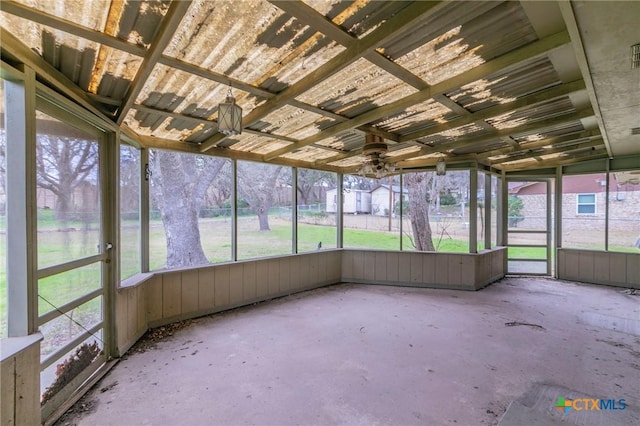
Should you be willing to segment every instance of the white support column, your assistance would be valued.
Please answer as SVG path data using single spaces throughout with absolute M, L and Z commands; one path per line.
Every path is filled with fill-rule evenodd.
M 477 253 L 477 205 L 478 207 L 477 198 L 478 174 L 477 168 L 469 169 L 470 177 L 469 182 L 470 188 L 469 195 L 470 193 L 469 206 L 469 253 Z
M 491 219 L 492 212 L 491 207 L 492 207 L 491 190 L 491 173 L 484 173 L 485 180 L 484 185 L 484 238 L 484 245 L 485 249 L 491 249 L 491 238 L 492 234 Z
M 563 190 L 562 179 L 562 166 L 558 166 L 556 169 L 555 182 L 555 197 L 554 210 L 552 213 L 554 216 L 555 251 L 554 262 L 554 276 L 558 278 L 558 251 L 562 246 L 562 194 Z
M 7 257 L 8 337 L 17 337 L 29 335 L 36 332 L 37 306 L 37 234 L 36 160 L 35 72 L 30 68 L 24 66 L 24 82 L 18 82 L 5 80 L 5 96 L 6 114 L 5 119 L 7 144 L 6 148 L 7 226 Z
M 298 167 L 291 167 L 292 179 L 292 253 L 298 253 L 298 243 L 297 245 L 298 238 L 297 233 L 298 225 L 298 195 L 297 189 L 298 183 Z
M 140 221 L 140 260 L 141 272 L 148 272 L 150 267 L 149 241 L 150 231 L 150 181 L 151 175 L 149 163 L 149 152 L 147 148 L 142 148 L 140 151 L 140 196 L 139 203 L 140 209 L 139 213 Z
M 607 173 L 605 174 L 606 178 L 606 182 L 605 205 L 605 251 L 609 251 L 609 226 L 610 206 L 609 202 L 610 198 L 610 179 L 609 166 L 611 162 L 607 161 Z
M 339 173 L 337 175 L 336 202 L 336 214 L 337 236 L 337 248 L 343 248 L 343 184 L 344 180 L 343 178 L 343 174 Z
M 404 214 L 403 207 L 404 201 L 403 203 L 404 187 L 404 180 L 403 178 L 404 174 L 402 170 L 399 175 L 400 197 L 399 209 L 400 221 L 399 227 L 400 237 L 400 248 L 399 246 L 400 251 L 403 251 L 403 230 Z
M 120 153 L 119 138 L 116 133 L 109 133 L 100 137 L 100 187 L 102 199 L 102 217 L 103 239 L 100 251 L 106 253 L 106 260 L 102 264 L 102 275 L 104 290 L 103 302 L 104 306 L 104 334 L 102 338 L 104 342 L 104 350 L 108 358 L 117 353 L 116 331 L 124 332 L 124 330 L 116 330 L 116 325 L 115 289 L 120 285 L 120 220 L 119 177 Z
M 237 202 L 237 190 L 238 186 L 237 177 L 237 160 L 232 159 L 231 167 L 232 171 L 232 176 L 231 207 L 232 220 L 231 221 L 231 261 L 238 261 L 237 238 L 237 217 L 238 213 Z
M 552 201 L 551 180 L 546 178 L 546 182 L 547 202 L 546 200 L 547 208 L 547 213 L 546 236 L 547 258 L 547 275 L 551 275 L 552 269 L 551 265 L 552 259 L 551 253 L 552 243 L 552 213 L 553 215 L 552 206 Z
M 498 209 L 497 215 L 498 223 L 497 244 L 500 246 L 508 246 L 508 240 L 507 234 L 508 224 L 508 185 L 505 171 L 503 171 L 497 186 L 499 186 L 497 203 Z

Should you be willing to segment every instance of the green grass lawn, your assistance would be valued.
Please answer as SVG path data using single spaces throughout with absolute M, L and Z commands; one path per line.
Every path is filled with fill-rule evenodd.
M 95 225 L 78 222 L 67 222 L 63 226 L 56 221 L 51 210 L 43 210 L 38 215 L 38 263 L 41 268 L 97 254 L 99 233 Z M 259 232 L 256 216 L 244 216 L 238 219 L 238 258 L 245 259 L 292 253 L 292 229 L 291 222 L 276 216 L 270 219 L 271 232 Z M 100 284 L 101 273 L 99 264 L 94 264 L 40 280 L 38 290 L 40 295 L 56 306 L 61 306 L 97 288 Z M 201 240 L 204 252 L 210 262 L 215 263 L 231 261 L 231 223 L 229 218 L 213 218 L 200 220 Z M 390 250 L 400 250 L 400 237 L 399 231 L 388 231 L 344 228 L 344 247 Z M 335 224 L 327 226 L 298 223 L 298 252 L 316 251 L 321 241 L 323 249 L 335 248 L 337 236 Z M 138 251 L 140 230 L 137 222 L 125 222 L 121 228 L 122 246 L 121 276 L 125 278 L 140 272 Z M 164 230 L 161 221 L 152 221 L 150 228 L 150 270 L 162 269 L 166 261 L 166 242 Z M 6 335 L 7 300 L 6 291 L 6 233 L 0 233 L 0 332 Z M 468 240 L 433 237 L 438 252 L 468 252 Z M 508 257 L 545 259 L 546 254 L 545 248 L 528 248 L 510 247 Z M 87 315 L 86 309 L 96 311 L 96 301 L 75 309 L 74 313 L 79 319 Z M 40 315 L 54 309 L 48 302 L 39 299 L 38 310 Z M 403 250 L 410 251 L 414 250 L 410 235 L 404 234 L 403 238 Z M 632 247 L 610 246 L 609 251 L 638 252 Z M 0 229 L 5 229 L 4 217 L 0 217 Z M 604 249 L 600 247 L 589 246 L 593 250 Z

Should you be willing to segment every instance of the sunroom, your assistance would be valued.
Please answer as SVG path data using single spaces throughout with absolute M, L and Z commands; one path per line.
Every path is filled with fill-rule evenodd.
M 477 291 L 507 276 L 536 276 L 640 290 L 640 41 L 637 30 L 640 2 L 542 1 L 397 2 L 371 1 L 141 1 L 1 1 L 0 6 L 0 113 L 0 331 L 2 338 L 2 424 L 52 423 L 102 377 L 150 329 L 339 283 Z M 636 317 L 628 329 L 638 330 Z

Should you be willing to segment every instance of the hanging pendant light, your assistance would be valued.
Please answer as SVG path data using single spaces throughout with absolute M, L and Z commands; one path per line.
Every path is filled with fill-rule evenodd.
M 237 105 L 231 91 L 231 86 L 229 86 L 225 102 L 219 104 L 218 111 L 218 131 L 228 136 L 240 134 L 242 133 L 242 108 Z

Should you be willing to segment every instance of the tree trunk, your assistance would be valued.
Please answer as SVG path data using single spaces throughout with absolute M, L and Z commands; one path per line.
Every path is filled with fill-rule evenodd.
M 167 248 L 167 267 L 190 266 L 209 263 L 202 248 L 201 240 L 198 223 L 198 212 L 194 209 L 192 205 L 182 206 L 178 203 L 167 202 L 161 214 L 166 236 Z
M 411 173 L 406 175 L 406 182 L 408 187 L 409 197 L 409 205 L 410 215 L 415 247 L 419 251 L 436 251 L 432 239 L 432 233 L 429 221 L 428 205 L 427 200 L 428 184 L 429 178 L 427 173 Z
M 58 221 L 66 225 L 66 224 L 71 218 L 72 213 L 71 210 L 71 198 L 73 189 L 69 188 L 68 190 L 56 191 L 55 193 L 57 197 L 55 209 L 55 216 Z
M 270 229 L 268 219 L 268 209 L 264 209 L 262 207 L 258 209 L 257 214 L 259 221 L 259 230 L 262 231 L 270 231 Z
M 198 182 L 196 177 L 195 156 L 192 158 L 175 152 L 157 151 L 156 156 L 157 164 L 161 177 L 158 182 L 159 188 L 155 191 L 155 195 L 161 208 L 161 216 L 165 230 L 167 245 L 167 268 L 199 265 L 208 263 L 202 247 L 198 221 L 198 214 L 202 197 L 198 197 L 196 189 Z
M 248 163 L 240 163 L 238 171 L 238 190 L 242 198 L 248 203 L 252 210 L 258 217 L 260 231 L 270 231 L 268 213 L 270 208 L 274 203 L 276 192 L 276 185 L 282 166 L 275 167 L 271 165 Z

